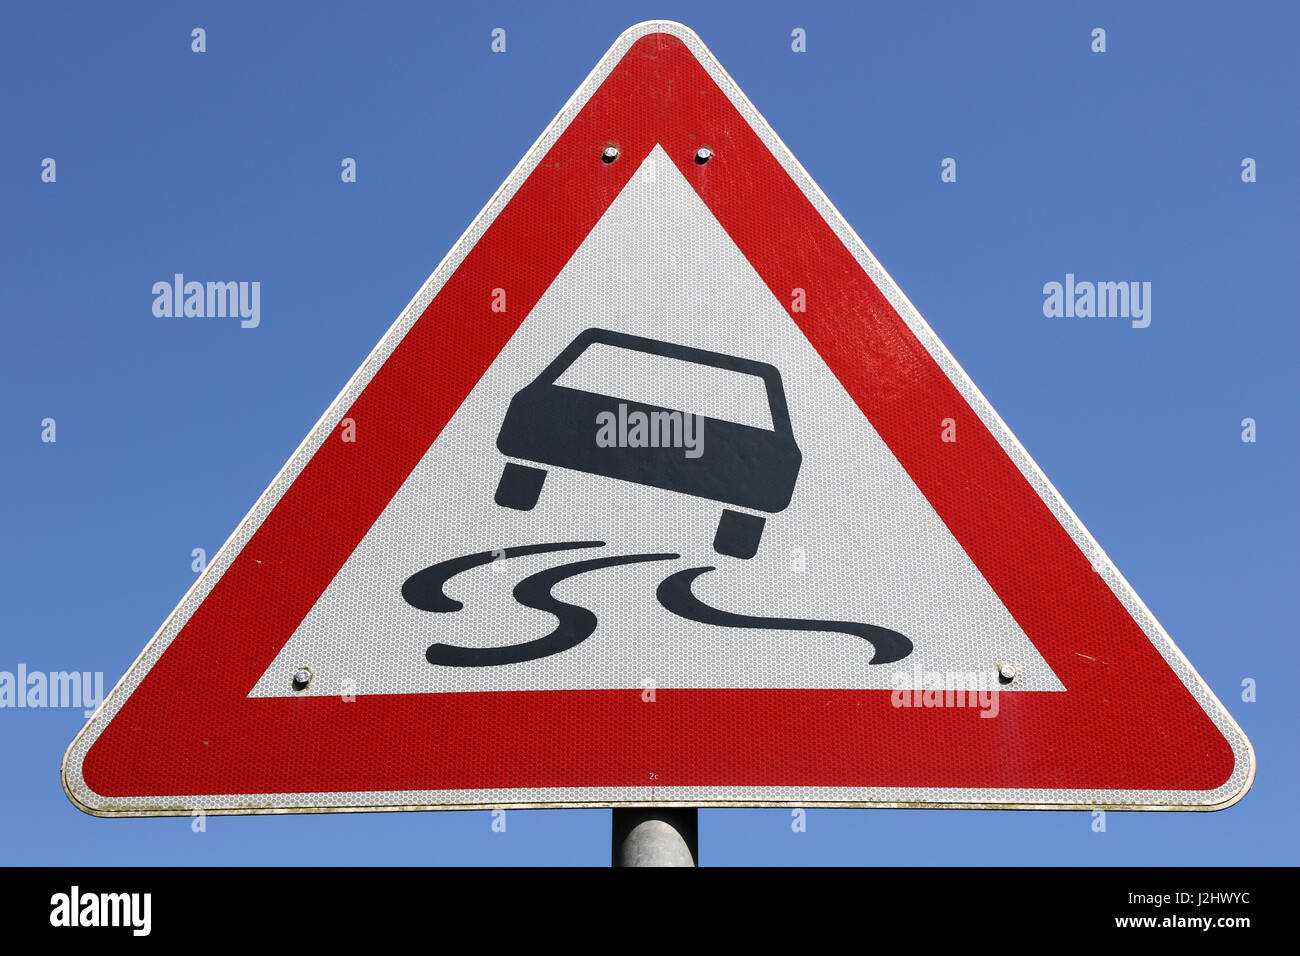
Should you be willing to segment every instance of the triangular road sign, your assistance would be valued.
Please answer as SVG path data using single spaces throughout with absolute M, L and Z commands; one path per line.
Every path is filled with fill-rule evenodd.
M 1255 758 L 1243 733 L 906 298 L 696 36 L 677 23 L 639 24 L 620 38 L 422 288 L 88 724 L 65 756 L 64 787 L 77 806 L 96 814 L 658 804 L 714 805 L 1224 808 L 1252 782 Z

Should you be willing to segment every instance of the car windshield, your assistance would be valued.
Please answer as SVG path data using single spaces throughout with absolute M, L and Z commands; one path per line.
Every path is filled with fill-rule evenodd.
M 615 399 L 657 406 L 772 431 L 773 425 L 765 381 L 760 376 L 598 342 L 590 345 L 554 382 L 559 386 L 609 396 Z

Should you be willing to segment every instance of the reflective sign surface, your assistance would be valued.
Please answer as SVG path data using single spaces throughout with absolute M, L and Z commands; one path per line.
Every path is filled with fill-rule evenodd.
M 914 309 L 692 32 L 674 23 L 644 23 L 623 35 L 416 296 L 67 753 L 63 782 L 74 803 L 97 814 L 652 804 L 730 804 L 1218 808 L 1239 800 L 1255 773 L 1244 735 Z

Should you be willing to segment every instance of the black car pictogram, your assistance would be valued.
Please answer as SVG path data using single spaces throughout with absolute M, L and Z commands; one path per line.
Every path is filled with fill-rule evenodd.
M 534 464 L 506 463 L 494 500 L 505 507 L 528 511 L 536 506 L 547 472 L 536 464 L 560 467 L 670 490 L 771 514 L 783 510 L 790 502 L 803 458 L 792 433 L 780 372 L 772 365 L 728 355 L 591 327 L 579 334 L 545 370 L 512 398 L 497 440 L 498 449 L 506 456 Z M 558 385 L 557 380 L 592 345 L 598 343 L 759 378 L 764 385 L 772 429 L 703 416 L 704 453 L 697 457 L 684 456 L 680 447 L 607 447 L 596 443 L 596 416 L 622 404 L 631 412 L 684 415 L 688 412 Z M 713 543 L 719 554 L 750 559 L 757 551 L 766 519 L 762 516 L 724 508 Z

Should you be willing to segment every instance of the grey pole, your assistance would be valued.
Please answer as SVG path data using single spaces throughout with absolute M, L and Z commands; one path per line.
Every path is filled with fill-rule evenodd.
M 612 867 L 693 867 L 698 865 L 698 810 L 694 808 L 670 808 L 617 808 L 613 810 L 612 833 Z

